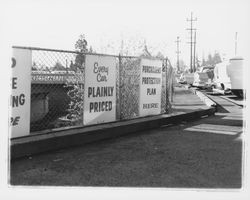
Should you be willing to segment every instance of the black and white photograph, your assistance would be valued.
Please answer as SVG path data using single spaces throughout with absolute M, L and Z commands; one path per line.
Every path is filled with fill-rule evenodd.
M 43 199 L 47 198 L 70 199 L 183 199 L 249 199 L 249 135 L 247 113 L 250 47 L 250 1 L 243 0 L 104 0 L 15 0 L 1 2 L 0 23 L 1 47 L 7 61 L 3 68 L 2 78 L 6 100 L 2 104 L 6 112 L 1 118 L 6 128 L 1 136 L 2 174 L 1 187 L 3 199 Z

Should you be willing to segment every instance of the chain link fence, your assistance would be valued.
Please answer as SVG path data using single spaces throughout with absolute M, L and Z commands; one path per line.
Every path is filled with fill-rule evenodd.
M 30 127 L 32 133 L 43 130 L 52 129 L 62 127 L 83 126 L 84 88 L 84 80 L 85 54 L 72 51 L 66 51 L 52 50 L 33 48 L 28 48 L 32 50 L 31 95 L 31 122 Z M 139 103 L 140 71 L 140 57 L 119 56 L 115 56 L 116 60 L 116 120 L 127 120 L 139 117 Z M 161 96 L 161 113 L 168 113 L 171 108 L 172 83 L 173 71 L 171 67 L 164 58 L 163 63 L 162 83 Z
M 75 89 L 75 84 L 70 84 L 74 82 L 79 84 L 83 84 L 83 80 L 80 82 L 77 78 L 79 75 L 84 73 L 83 67 L 82 68 L 78 66 L 85 66 L 80 63 L 79 58 L 80 54 L 68 52 L 51 51 L 41 50 L 37 50 L 33 49 L 32 52 L 31 97 L 31 123 L 30 127 L 32 132 L 47 129 L 51 129 L 60 127 L 65 126 L 69 126 L 73 125 L 72 121 L 68 117 L 70 113 L 72 98 L 72 94 Z
M 140 72 L 139 67 L 140 63 L 140 59 L 138 58 L 119 57 L 120 61 L 120 71 L 119 69 L 120 74 L 119 76 L 120 86 L 118 92 L 119 96 L 120 118 L 121 120 L 126 119 L 130 119 L 135 118 L 139 116 L 139 84 Z

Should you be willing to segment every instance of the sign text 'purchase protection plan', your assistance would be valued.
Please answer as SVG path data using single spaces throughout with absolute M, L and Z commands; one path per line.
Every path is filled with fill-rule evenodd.
M 140 78 L 140 97 L 139 95 L 140 101 L 139 105 L 140 107 L 139 112 L 141 117 L 142 116 L 155 115 L 160 114 L 161 108 L 161 100 L 162 78 L 162 62 L 163 61 L 159 60 L 141 59 L 141 63 L 140 67 L 141 71 Z

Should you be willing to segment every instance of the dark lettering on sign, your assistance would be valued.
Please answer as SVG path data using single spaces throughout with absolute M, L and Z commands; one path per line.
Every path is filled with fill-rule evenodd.
M 12 80 L 12 89 L 17 89 L 17 77 L 13 77 Z
M 12 66 L 10 67 L 14 68 L 16 65 L 16 59 L 12 57 L 11 59 L 12 61 Z
M 91 114 L 91 112 L 96 112 L 111 111 L 112 109 L 112 101 L 104 101 L 100 102 L 91 102 L 89 106 L 89 110 Z
M 24 105 L 25 101 L 25 95 L 24 94 L 20 94 L 19 97 L 19 103 L 20 105 Z
M 142 77 L 142 84 L 161 84 L 161 78 L 153 77 Z
M 151 103 L 147 104 L 143 104 L 143 109 L 147 109 L 158 108 L 158 106 L 159 108 L 158 103 Z
M 147 88 L 147 95 L 156 95 L 156 88 Z
M 143 66 L 142 68 L 142 72 L 147 73 L 161 73 L 162 68 L 161 67 L 153 66 Z
M 107 82 L 107 76 L 99 74 L 97 74 L 97 82 Z
M 10 121 L 11 125 L 11 126 L 15 126 L 18 125 L 18 124 L 20 120 L 20 116 L 16 116 L 18 117 L 11 117 L 11 123 Z
M 96 78 L 97 82 L 106 82 L 108 81 L 107 78 L 109 70 L 109 68 L 104 66 L 99 66 L 97 61 L 96 63 L 95 61 L 93 71 L 96 75 L 97 74 Z
M 104 66 L 98 66 L 98 62 L 95 62 L 94 65 L 94 70 L 93 68 L 94 73 L 106 73 L 107 76 L 108 74 L 109 68 Z
M 100 97 L 113 96 L 114 88 L 115 87 L 111 87 L 105 86 L 107 87 L 88 87 L 88 97 Z
M 25 101 L 25 95 L 24 94 L 20 94 L 20 95 L 13 96 L 11 97 L 12 107 L 18 107 L 20 105 L 24 105 Z

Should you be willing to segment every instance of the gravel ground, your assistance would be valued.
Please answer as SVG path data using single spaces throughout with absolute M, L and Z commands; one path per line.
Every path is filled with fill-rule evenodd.
M 113 139 L 106 140 L 78 147 L 60 150 L 27 158 L 18 159 L 11 162 L 11 184 L 16 185 L 39 185 L 96 186 L 151 187 L 200 188 L 240 188 L 242 180 L 242 141 L 241 137 L 242 129 L 242 109 L 234 107 L 227 103 L 219 102 L 222 104 L 221 111 L 214 116 L 198 120 L 169 127 L 162 127 L 157 129 L 136 133 Z

